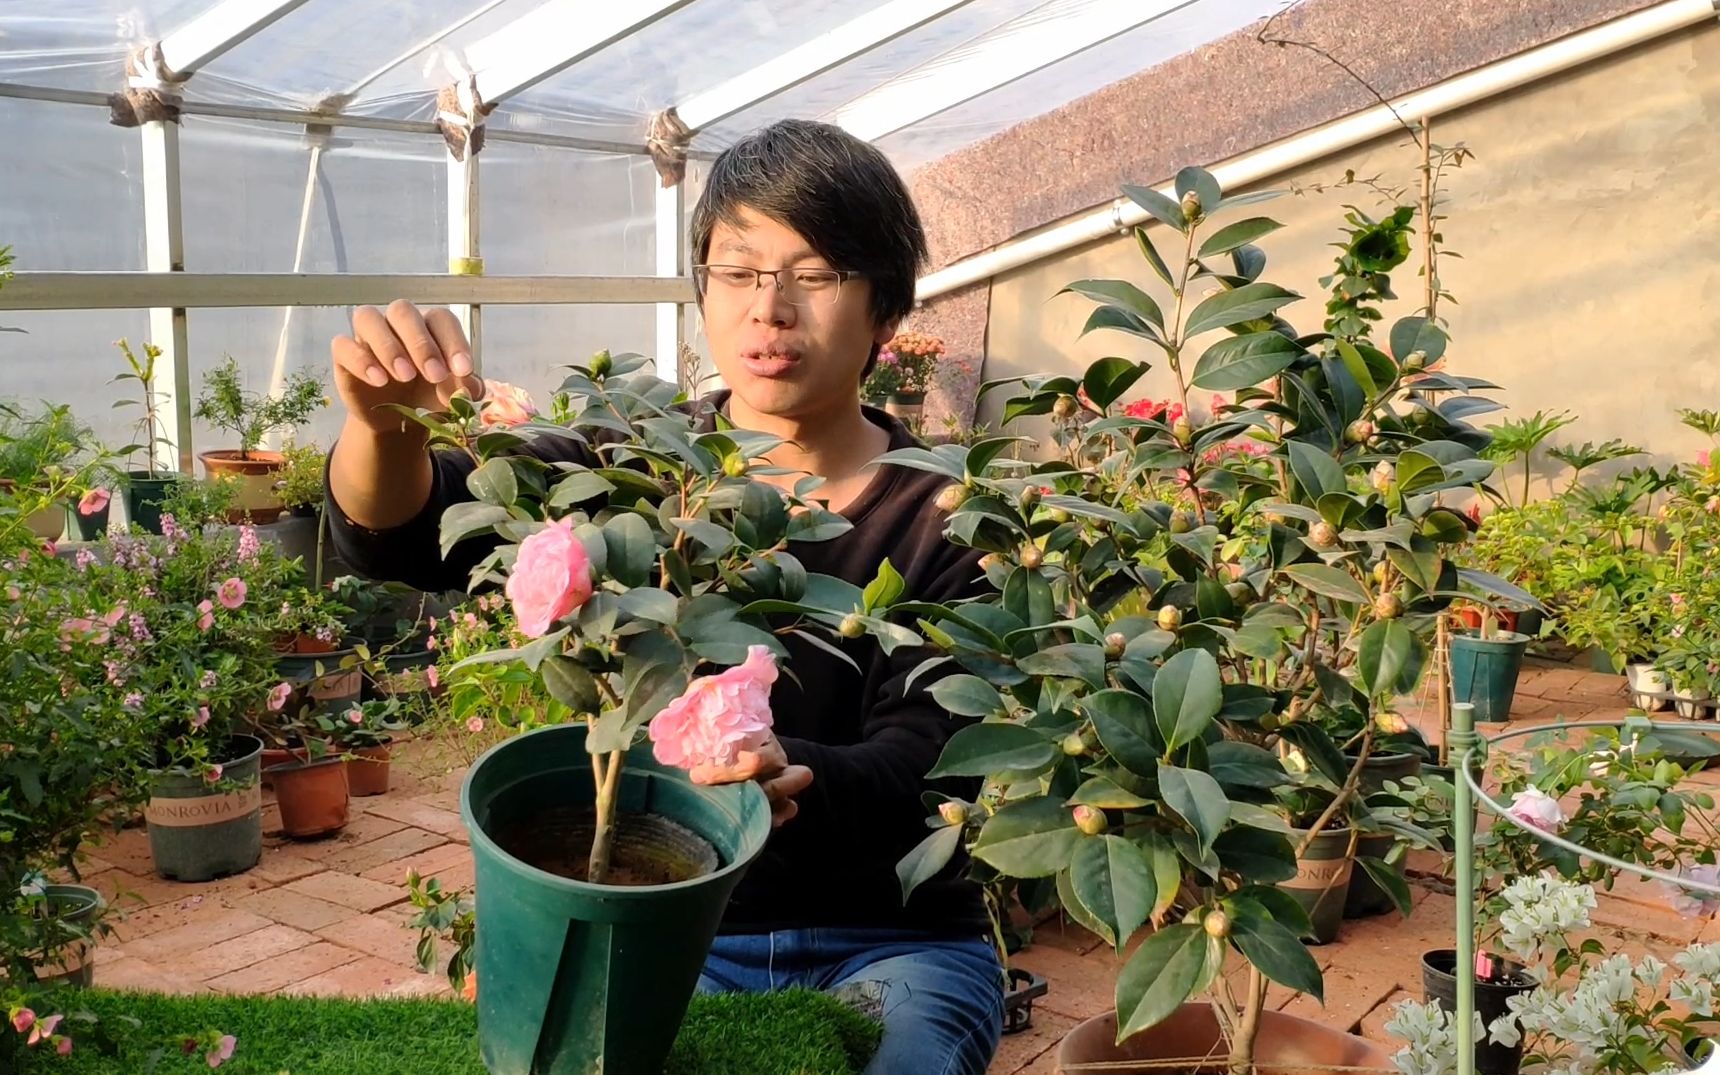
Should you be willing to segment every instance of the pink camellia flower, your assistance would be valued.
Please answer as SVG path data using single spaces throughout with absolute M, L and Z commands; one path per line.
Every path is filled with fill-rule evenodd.
M 526 423 L 539 412 L 526 392 L 516 386 L 504 382 L 485 379 L 485 393 L 479 414 L 482 425 L 494 427 L 510 427 Z
M 522 634 L 536 639 L 548 633 L 555 622 L 583 605 L 593 594 L 593 582 L 590 560 L 583 544 L 573 532 L 573 520 L 564 517 L 527 537 L 520 546 L 514 569 L 505 586 Z
M 206 725 L 210 719 L 210 709 L 206 706 L 200 706 L 198 710 L 197 715 L 192 718 L 190 724 L 193 729 L 200 729 Z
M 660 763 L 687 769 L 700 765 L 733 766 L 740 752 L 758 750 L 771 734 L 770 687 L 779 676 L 773 652 L 764 646 L 750 646 L 745 662 L 714 675 L 695 678 L 681 695 L 653 718 L 648 726 L 655 757 Z
M 474 716 L 467 719 L 466 725 L 469 731 L 475 734 L 484 731 L 485 723 L 481 717 Z
M 30 1008 L 20 1008 L 12 1015 L 11 1022 L 16 1032 L 22 1034 L 29 1030 L 36 1020 L 36 1014 Z
M 232 1035 L 222 1035 L 218 1040 L 216 1046 L 207 1053 L 205 1058 L 210 1068 L 218 1068 L 224 1062 L 232 1057 L 236 1046 L 236 1038 Z
M 267 707 L 270 711 L 279 711 L 284 707 L 292 692 L 292 686 L 286 682 L 281 682 L 271 689 L 268 696 Z
M 238 577 L 231 577 L 219 584 L 217 595 L 218 599 L 223 607 L 229 610 L 239 609 L 243 605 L 248 589 L 246 583 Z
M 1536 787 L 1531 786 L 1516 794 L 1506 812 L 1508 816 L 1525 825 L 1547 832 L 1556 833 L 1563 826 L 1566 818 L 1558 802 Z
M 207 783 L 212 784 L 216 783 L 221 779 L 224 767 L 220 764 L 213 764 L 205 774 L 205 779 Z
M 77 507 L 78 512 L 83 515 L 93 515 L 107 508 L 110 502 L 110 493 L 104 488 L 94 488 L 84 493 L 79 499 Z

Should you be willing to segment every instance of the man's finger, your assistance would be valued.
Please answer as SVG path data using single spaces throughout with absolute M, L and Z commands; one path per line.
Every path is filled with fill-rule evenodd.
M 774 802 L 789 799 L 805 790 L 813 781 L 813 773 L 808 767 L 800 765 L 790 765 L 779 774 L 760 782 L 768 798 Z
M 453 375 L 460 378 L 471 376 L 474 372 L 470 346 L 458 318 L 447 307 L 438 307 L 424 312 L 424 322 L 442 354 L 448 361 L 449 367 Z
M 417 367 L 412 361 L 386 315 L 375 307 L 366 306 L 356 309 L 353 316 L 354 338 L 369 349 L 383 369 L 387 371 L 395 381 L 404 383 L 415 379 L 418 375 Z
M 772 818 L 771 823 L 773 828 L 780 826 L 797 815 L 798 811 L 798 805 L 793 799 L 786 799 L 772 804 Z
M 413 304 L 402 299 L 391 303 L 388 308 L 387 319 L 396 337 L 400 340 L 418 371 L 430 384 L 437 384 L 449 378 L 449 368 L 444 355 L 426 324 L 424 316 Z
M 332 340 L 331 353 L 335 368 L 374 387 L 383 387 L 389 382 L 389 375 L 368 347 L 347 336 L 337 336 Z

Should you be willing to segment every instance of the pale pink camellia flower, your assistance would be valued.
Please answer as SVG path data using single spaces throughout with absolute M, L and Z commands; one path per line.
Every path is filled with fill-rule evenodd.
M 237 577 L 231 577 L 219 584 L 217 597 L 222 606 L 229 610 L 236 610 L 244 604 L 248 588 L 245 582 Z
M 1508 816 L 1527 826 L 1555 834 L 1565 824 L 1566 818 L 1558 802 L 1536 787 L 1531 786 L 1517 793 L 1506 812 Z
M 522 389 L 509 383 L 486 379 L 484 397 L 479 413 L 482 425 L 493 427 L 513 427 L 527 422 L 539 412 L 527 393 Z
M 1720 513 L 1720 496 L 1711 496 L 1705 503 L 1705 509 L 1710 513 Z
M 197 715 L 192 718 L 190 724 L 193 729 L 200 729 L 204 727 L 210 719 L 210 709 L 206 706 L 200 706 Z
M 694 678 L 685 691 L 652 719 L 648 729 L 655 757 L 660 763 L 690 770 L 699 765 L 732 766 L 742 751 L 757 751 L 771 735 L 770 685 L 779 677 L 774 653 L 765 646 L 749 646 L 746 661 L 715 675 Z
M 30 1008 L 20 1008 L 13 1015 L 11 1021 L 16 1032 L 22 1034 L 29 1030 L 36 1020 L 36 1014 Z
M 214 764 L 205 774 L 205 781 L 210 784 L 215 784 L 221 779 L 224 767 L 220 764 Z
M 210 1068 L 218 1068 L 223 1063 L 232 1057 L 236 1046 L 236 1038 L 232 1035 L 222 1035 L 218 1040 L 216 1046 L 207 1053 L 205 1058 Z
M 468 718 L 466 724 L 469 732 L 476 734 L 483 732 L 485 725 L 485 721 L 480 717 L 475 716 Z
M 79 499 L 77 507 L 78 512 L 83 515 L 93 515 L 107 508 L 110 502 L 110 495 L 107 490 L 99 487 L 85 492 Z
M 514 568 L 505 587 L 522 633 L 531 638 L 540 638 L 549 632 L 555 622 L 580 607 L 593 595 L 593 581 L 590 560 L 583 543 L 574 533 L 572 518 L 563 518 L 528 536 L 520 545 Z
M 279 711 L 284 707 L 292 692 L 291 684 L 283 681 L 270 690 L 267 702 L 267 708 L 271 711 Z

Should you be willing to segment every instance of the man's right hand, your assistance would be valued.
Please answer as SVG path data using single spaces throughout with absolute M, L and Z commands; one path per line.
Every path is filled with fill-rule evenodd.
M 348 411 L 348 419 L 381 434 L 400 430 L 402 417 L 386 408 L 389 403 L 428 409 L 442 408 L 462 388 L 474 399 L 483 396 L 482 380 L 474 374 L 470 345 L 457 318 L 446 307 L 423 311 L 405 300 L 398 300 L 383 310 L 370 306 L 358 307 L 353 316 L 353 336 L 337 336 L 332 343 L 335 387 Z

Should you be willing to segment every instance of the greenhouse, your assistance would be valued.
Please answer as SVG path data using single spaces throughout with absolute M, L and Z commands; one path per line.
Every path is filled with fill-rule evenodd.
M 1650 1075 L 1720 1070 L 1720 456 L 1716 290 L 1720 0 L 802 0 L 371 0 L 11 0 L 0 17 L 0 853 L 0 1072 L 573 1075 L 577 1073 Z

